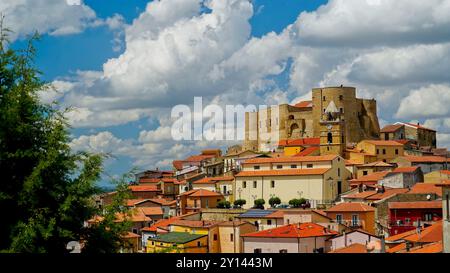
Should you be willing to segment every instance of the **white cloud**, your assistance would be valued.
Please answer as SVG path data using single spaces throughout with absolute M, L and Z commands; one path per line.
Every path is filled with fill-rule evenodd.
M 423 118 L 450 117 L 450 85 L 434 85 L 434 84 L 410 92 L 409 96 L 403 99 L 397 113 L 397 117 L 402 118 Z
M 37 31 L 40 33 L 47 33 L 51 35 L 64 35 L 78 33 L 82 31 L 86 28 L 92 25 L 98 24 L 98 20 L 93 9 L 82 3 L 79 5 L 70 5 L 64 0 L 2 0 L 0 3 L 0 14 L 5 15 L 5 25 L 13 31 L 11 38 L 12 40 Z

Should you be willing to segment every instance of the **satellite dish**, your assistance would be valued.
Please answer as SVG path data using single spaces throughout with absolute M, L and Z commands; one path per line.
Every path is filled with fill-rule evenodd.
M 431 195 L 429 193 L 426 197 L 428 201 L 431 200 Z

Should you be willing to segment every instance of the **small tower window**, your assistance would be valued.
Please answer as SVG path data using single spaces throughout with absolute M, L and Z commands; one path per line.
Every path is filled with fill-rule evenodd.
M 326 101 L 326 97 L 324 95 L 323 97 L 323 101 Z
M 329 144 L 333 143 L 333 137 L 331 132 L 329 132 L 327 136 L 327 140 Z
M 343 95 L 340 95 L 339 98 L 340 101 L 344 100 L 343 99 Z

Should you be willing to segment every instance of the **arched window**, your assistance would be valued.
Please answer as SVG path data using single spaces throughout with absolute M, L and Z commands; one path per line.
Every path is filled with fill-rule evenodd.
M 289 120 L 293 120 L 294 119 L 294 115 L 290 115 L 289 118 Z
M 329 144 L 333 143 L 333 137 L 331 132 L 329 132 L 327 136 L 327 139 Z

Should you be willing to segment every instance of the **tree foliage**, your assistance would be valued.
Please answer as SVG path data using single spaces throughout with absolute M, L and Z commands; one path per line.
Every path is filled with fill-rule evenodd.
M 65 110 L 59 110 L 56 104 L 44 104 L 40 102 L 39 93 L 53 88 L 40 79 L 41 74 L 35 67 L 34 60 L 36 52 L 33 43 L 40 38 L 37 34 L 30 37 L 25 49 L 14 50 L 8 42 L 8 30 L 3 27 L 3 19 L 0 17 L 0 171 L 1 175 L 0 188 L 0 206 L 3 210 L 0 228 L 0 250 L 12 252 L 51 253 L 66 253 L 66 244 L 71 241 L 93 238 L 95 232 L 101 233 L 103 237 L 113 234 L 109 241 L 114 245 L 117 241 L 116 230 L 124 231 L 122 227 L 118 227 L 111 221 L 95 228 L 87 227 L 85 222 L 97 214 L 104 214 L 95 205 L 92 198 L 95 194 L 99 194 L 100 190 L 96 185 L 103 170 L 102 166 L 104 155 L 81 153 L 72 153 L 70 146 L 69 127 L 64 116 Z M 104 212 L 108 215 L 115 215 L 117 207 Z M 95 248 L 93 244 L 88 244 L 93 252 Z
M 269 203 L 272 208 L 273 208 L 277 205 L 281 204 L 281 199 L 278 197 L 273 197 L 269 199 Z
M 219 201 L 217 205 L 217 208 L 224 208 L 228 209 L 231 208 L 231 203 L 228 201 L 222 200 L 224 201 Z
M 255 200 L 254 201 L 254 206 L 255 208 L 264 209 L 265 200 L 263 199 L 257 199 Z
M 234 206 L 242 207 L 242 206 L 246 204 L 246 200 L 242 199 L 238 199 L 234 201 Z

